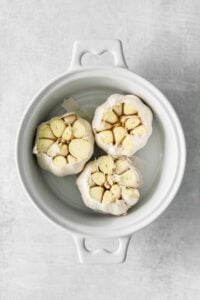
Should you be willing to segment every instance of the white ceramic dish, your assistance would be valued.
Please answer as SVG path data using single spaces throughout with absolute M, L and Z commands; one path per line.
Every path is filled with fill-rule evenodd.
M 123 55 L 121 43 L 117 40 L 98 40 L 96 41 L 77 41 L 74 45 L 71 64 L 67 73 L 59 77 L 42 90 L 32 101 L 25 114 L 21 123 L 17 140 L 17 162 L 20 178 L 28 194 L 39 208 L 51 219 L 68 230 L 73 236 L 77 246 L 80 261 L 90 263 L 119 263 L 125 260 L 130 237 L 136 231 L 151 223 L 164 211 L 173 199 L 179 187 L 183 177 L 186 157 L 186 150 L 184 136 L 179 120 L 172 106 L 161 92 L 145 79 L 128 70 Z M 108 96 L 113 93 L 135 94 L 142 98 L 151 108 L 154 114 L 153 133 L 146 147 L 136 153 L 144 161 L 145 167 L 143 172 L 144 180 L 144 186 L 141 192 L 141 199 L 137 205 L 130 210 L 127 216 L 117 217 L 98 214 L 85 207 L 75 183 L 76 176 L 70 176 L 62 178 L 57 178 L 49 173 L 41 170 L 38 166 L 35 158 L 32 154 L 33 139 L 37 125 L 50 117 L 62 112 L 61 104 L 64 98 L 73 96 L 84 109 L 90 112 L 91 117 L 96 107 L 105 101 Z M 88 51 L 98 55 L 110 50 L 114 57 L 114 67 L 83 67 L 81 63 L 82 56 Z M 103 249 L 93 252 L 87 249 L 85 242 L 86 237 L 103 238 L 111 238 L 115 237 L 119 239 L 118 249 L 114 252 Z

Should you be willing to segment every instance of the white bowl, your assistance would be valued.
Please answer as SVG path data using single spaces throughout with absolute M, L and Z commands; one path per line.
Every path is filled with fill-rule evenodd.
M 173 199 L 179 187 L 183 177 L 186 158 L 186 149 L 184 135 L 178 117 L 166 97 L 154 86 L 146 80 L 127 69 L 123 56 L 121 44 L 118 40 L 101 40 L 96 41 L 78 41 L 74 44 L 72 62 L 69 71 L 52 82 L 39 93 L 32 101 L 25 114 L 21 123 L 17 140 L 17 162 L 20 178 L 28 194 L 39 208 L 51 219 L 68 230 L 74 237 L 77 247 L 80 261 L 91 263 L 99 262 L 114 263 L 124 261 L 130 237 L 134 232 L 148 225 L 164 211 Z M 92 115 L 96 107 L 105 101 L 111 93 L 135 94 L 142 98 L 146 104 L 150 106 L 154 114 L 153 133 L 147 145 L 135 154 L 144 161 L 145 167 L 143 172 L 144 180 L 144 186 L 141 192 L 141 199 L 136 206 L 131 209 L 126 216 L 120 217 L 109 216 L 98 214 L 85 207 L 75 183 L 76 176 L 70 176 L 58 178 L 40 169 L 37 164 L 35 158 L 32 154 L 33 141 L 36 128 L 39 123 L 53 116 L 62 112 L 61 104 L 64 98 L 72 96 Z M 115 67 L 83 67 L 80 62 L 84 53 L 89 52 L 100 54 L 109 50 L 115 57 Z M 119 245 L 118 250 L 112 253 L 104 249 L 94 252 L 88 250 L 85 244 L 86 237 L 104 238 L 119 237 Z

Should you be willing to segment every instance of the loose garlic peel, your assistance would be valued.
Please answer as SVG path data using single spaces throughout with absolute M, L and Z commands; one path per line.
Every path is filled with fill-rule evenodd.
M 91 126 L 85 119 L 80 118 L 78 114 L 74 113 L 68 113 L 58 116 L 46 122 L 41 124 L 37 129 L 35 144 L 33 151 L 34 154 L 36 154 L 38 162 L 41 168 L 47 170 L 57 176 L 65 176 L 71 174 L 76 174 L 82 171 L 86 162 L 90 159 L 93 153 L 94 143 L 94 139 L 92 131 Z
M 107 99 L 108 100 L 96 109 L 92 124 L 93 129 L 97 145 L 110 155 L 117 156 L 132 156 L 135 152 L 144 147 L 148 140 L 152 132 L 152 112 L 137 96 L 133 95 L 127 95 L 113 94 Z
M 123 215 L 127 213 L 127 210 L 138 202 L 140 195 L 138 188 L 142 185 L 142 179 L 140 175 L 134 166 L 129 158 L 124 157 L 114 158 L 110 156 L 105 155 L 100 157 L 96 160 L 88 163 L 84 169 L 84 170 L 79 176 L 77 180 L 77 185 L 81 194 L 83 201 L 85 205 L 92 209 L 106 214 L 119 215 Z

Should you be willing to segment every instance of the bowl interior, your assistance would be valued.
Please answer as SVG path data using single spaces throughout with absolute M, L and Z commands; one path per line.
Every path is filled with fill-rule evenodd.
M 58 223 L 74 231 L 80 231 L 80 226 L 83 233 L 92 234 L 99 231 L 99 235 L 102 235 L 102 228 L 109 231 L 121 229 L 137 222 L 158 205 L 167 192 L 166 179 L 170 173 L 169 167 L 173 165 L 173 157 L 168 155 L 173 152 L 175 158 L 177 150 L 175 141 L 170 147 L 167 146 L 169 137 L 173 143 L 174 138 L 169 132 L 173 133 L 172 125 L 168 124 L 167 114 L 154 95 L 142 86 L 136 79 L 134 82 L 128 77 L 120 78 L 116 75 L 110 74 L 95 76 L 89 70 L 87 74 L 71 74 L 64 76 L 49 86 L 40 93 L 29 108 L 22 123 L 18 141 L 18 164 L 21 177 L 28 193 L 42 210 Z M 32 153 L 35 130 L 39 123 L 47 120 L 51 117 L 65 112 L 61 105 L 64 99 L 72 96 L 87 113 L 88 119 L 91 120 L 93 116 L 95 108 L 106 100 L 111 93 L 117 93 L 128 94 L 133 93 L 139 96 L 149 105 L 153 112 L 154 117 L 153 124 L 153 133 L 146 146 L 135 154 L 135 161 L 143 176 L 144 182 L 141 192 L 141 198 L 137 205 L 130 209 L 127 216 L 117 217 L 99 214 L 92 211 L 83 204 L 81 197 L 75 183 L 77 176 L 67 176 L 62 178 L 58 178 L 38 167 L 35 156 Z M 96 147 L 94 157 L 104 153 Z M 165 130 L 168 125 L 168 132 Z M 172 177 L 175 175 L 172 170 Z

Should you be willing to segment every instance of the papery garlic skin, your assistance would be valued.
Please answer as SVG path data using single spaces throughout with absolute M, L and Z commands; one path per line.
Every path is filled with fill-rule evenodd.
M 97 145 L 101 148 L 107 153 L 113 156 L 131 156 L 137 151 L 145 146 L 148 140 L 152 133 L 152 122 L 153 116 L 151 111 L 148 106 L 143 103 L 140 98 L 134 95 L 130 95 L 112 94 L 106 101 L 96 109 L 92 123 L 92 127 L 94 132 Z
M 37 129 L 35 144 L 33 152 L 37 157 L 38 164 L 41 168 L 50 172 L 56 176 L 61 177 L 72 174 L 80 173 L 83 169 L 85 164 L 92 157 L 94 150 L 94 138 L 91 126 L 88 121 L 79 117 L 77 113 L 70 112 L 53 118 L 50 120 L 39 125 Z M 47 140 L 47 147 L 46 143 Z
M 82 199 L 86 206 L 94 210 L 105 214 L 109 214 L 117 216 L 124 215 L 126 214 L 129 208 L 130 208 L 138 202 L 140 195 L 138 188 L 142 185 L 142 177 L 129 158 L 122 157 L 116 158 L 109 156 L 105 155 L 100 157 L 94 161 L 89 162 L 85 167 L 83 171 L 79 176 L 76 182 L 82 197 Z M 97 181 L 98 173 L 102 174 Z M 105 180 L 103 184 L 102 180 Z

